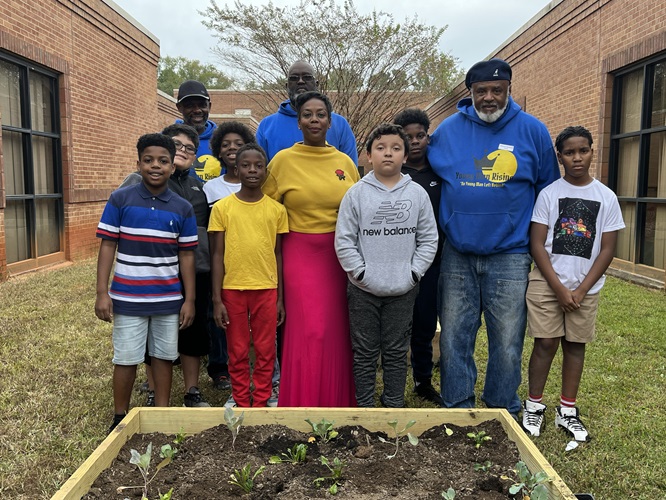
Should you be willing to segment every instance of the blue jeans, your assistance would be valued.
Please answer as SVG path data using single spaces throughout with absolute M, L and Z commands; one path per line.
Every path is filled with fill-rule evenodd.
M 481 398 L 488 407 L 506 408 L 511 414 L 517 414 L 522 407 L 517 392 L 521 379 L 521 363 L 526 324 L 526 309 L 525 298 L 532 257 L 528 253 L 516 254 L 476 255 L 458 253 L 447 241 L 442 254 L 439 288 L 441 300 L 440 309 L 440 322 L 442 329 L 440 340 L 441 393 L 446 407 L 455 408 L 470 408 L 475 406 L 474 389 L 477 377 L 477 370 L 473 355 L 482 312 L 485 318 L 488 340 L 488 358 L 485 384 Z

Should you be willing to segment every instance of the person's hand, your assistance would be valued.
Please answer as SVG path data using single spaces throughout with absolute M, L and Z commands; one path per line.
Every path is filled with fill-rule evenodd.
M 187 328 L 193 324 L 195 313 L 195 306 L 193 301 L 186 300 L 183 304 L 180 311 L 179 320 L 179 329 L 182 330 Z
M 277 326 L 279 326 L 284 322 L 286 314 L 282 300 L 278 300 L 277 303 Z
M 113 304 L 108 292 L 104 292 L 98 294 L 96 298 L 95 305 L 95 313 L 97 317 L 101 320 L 108 322 L 112 322 L 113 312 Z
M 229 323 L 229 319 L 227 310 L 223 303 L 221 302 L 213 302 L 213 317 L 216 325 L 221 328 L 226 329 Z
M 561 308 L 565 312 L 572 312 L 576 310 L 580 307 L 580 301 L 576 297 L 572 291 L 563 286 L 561 286 L 555 291 L 557 296 L 558 302 Z

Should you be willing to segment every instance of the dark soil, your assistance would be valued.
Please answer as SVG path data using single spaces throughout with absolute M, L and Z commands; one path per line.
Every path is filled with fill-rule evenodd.
M 456 499 L 492 499 L 511 498 L 507 491 L 513 481 L 500 476 L 514 477 L 512 470 L 520 459 L 516 445 L 507 437 L 499 421 L 488 421 L 476 427 L 448 426 L 454 434 L 447 436 L 445 426 L 432 427 L 421 435 L 417 446 L 413 446 L 403 437 L 396 457 L 390 460 L 386 456 L 395 452 L 395 444 L 380 443 L 379 436 L 389 439 L 387 434 L 370 432 L 361 427 L 340 427 L 338 437 L 327 443 L 319 441 L 307 442 L 311 436 L 279 425 L 242 427 L 233 450 L 230 432 L 224 424 L 187 438 L 180 448 L 173 462 L 161 469 L 149 487 L 149 496 L 151 500 L 173 488 L 173 500 L 236 498 L 243 495 L 249 499 L 269 499 L 278 498 L 299 499 L 332 497 L 327 488 L 333 483 L 328 479 L 318 489 L 312 481 L 331 474 L 318 458 L 323 455 L 332 463 L 335 456 L 346 463 L 336 497 L 372 499 L 441 499 L 441 493 L 452 486 L 456 492 Z M 149 441 L 153 444 L 152 472 L 160 461 L 159 452 L 162 445 L 172 442 L 173 437 L 162 434 L 137 434 L 128 441 L 110 467 L 99 476 L 84 499 L 110 499 L 141 498 L 141 488 L 116 493 L 117 486 L 143 485 L 143 481 L 137 467 L 129 463 L 130 448 L 144 454 Z M 230 475 L 250 463 L 253 474 L 263 464 L 267 468 L 256 478 L 252 493 L 244 494 L 239 487 L 229 484 Z M 293 444 L 308 443 L 306 462 L 294 465 L 290 463 L 269 464 L 269 457 L 285 453 Z M 493 438 L 477 449 L 467 433 L 484 431 Z M 474 465 L 492 463 L 487 471 L 475 471 Z

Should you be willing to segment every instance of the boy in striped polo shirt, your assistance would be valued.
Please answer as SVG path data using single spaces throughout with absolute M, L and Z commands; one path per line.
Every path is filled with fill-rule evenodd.
M 168 189 L 167 182 L 174 170 L 175 145 L 172 138 L 161 134 L 147 134 L 139 138 L 137 145 L 138 157 L 137 166 L 143 182 L 114 191 L 107 202 L 97 229 L 97 237 L 102 239 L 98 258 L 95 312 L 99 319 L 113 323 L 114 369 L 113 377 L 114 421 L 109 430 L 116 428 L 128 410 L 137 365 L 143 362 L 146 346 L 151 357 L 155 383 L 155 406 L 168 406 L 172 379 L 172 363 L 178 356 L 178 330 L 189 327 L 194 319 L 195 283 L 194 250 L 197 246 L 197 231 L 195 215 L 191 204 Z M 115 270 L 110 290 L 107 284 L 117 249 Z

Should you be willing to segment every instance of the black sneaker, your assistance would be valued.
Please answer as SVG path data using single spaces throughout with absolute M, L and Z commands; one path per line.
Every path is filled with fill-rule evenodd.
M 149 390 L 147 393 L 146 401 L 144 405 L 146 407 L 155 407 L 155 394 L 153 390 Z
M 440 394 L 436 391 L 430 382 L 425 382 L 415 386 L 414 391 L 420 398 L 430 402 L 434 404 L 439 407 L 443 407 L 444 405 L 443 401 Z
M 115 414 L 114 417 L 113 421 L 108 430 L 109 434 L 110 433 L 119 425 L 121 421 L 125 418 L 126 414 Z
M 184 407 L 210 407 L 210 405 L 205 399 L 197 387 L 191 387 L 185 395 L 184 398 Z
M 228 375 L 221 375 L 213 378 L 213 385 L 215 389 L 225 391 L 231 389 L 231 385 L 230 380 Z

